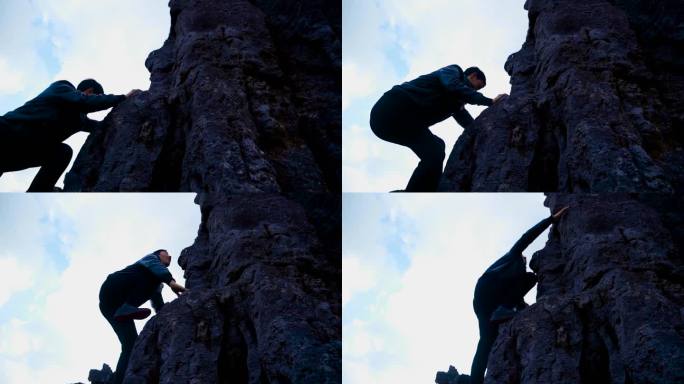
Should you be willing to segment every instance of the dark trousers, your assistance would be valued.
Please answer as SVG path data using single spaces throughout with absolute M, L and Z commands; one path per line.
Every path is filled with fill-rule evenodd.
M 109 277 L 101 287 L 99 298 L 100 300 L 99 306 L 102 314 L 112 327 L 118 338 L 121 344 L 121 352 L 116 367 L 113 380 L 111 384 L 121 384 L 125 374 L 133 347 L 138 335 L 133 319 L 121 322 L 114 319 L 114 314 L 119 307 L 125 302 L 127 302 L 125 295 L 122 295 L 123 290 L 118 283 Z
M 513 308 L 523 303 L 523 297 L 537 282 L 536 274 L 527 272 L 514 279 L 506 280 L 499 279 L 495 276 L 484 276 L 479 279 L 476 285 L 473 306 L 478 321 L 480 337 L 471 367 L 470 384 L 483 384 L 489 354 L 498 334 L 498 326 L 490 322 L 491 315 L 498 306 L 502 305 Z
M 60 142 L 52 143 L 40 143 L 36 140 L 28 143 L 26 139 L 19 140 L 10 133 L 10 129 L 6 122 L 0 117 L 0 176 L 5 172 L 12 172 L 34 167 L 40 167 L 27 192 L 52 192 L 57 181 L 68 165 L 73 154 L 72 149 L 66 144 Z
M 380 98 L 371 111 L 370 126 L 375 135 L 386 141 L 408 147 L 421 159 L 414 171 L 405 189 L 408 192 L 432 192 L 436 191 L 441 177 L 443 164 L 445 156 L 445 142 L 431 132 L 428 125 L 420 117 L 415 115 L 416 107 L 411 99 L 397 91 L 390 90 Z

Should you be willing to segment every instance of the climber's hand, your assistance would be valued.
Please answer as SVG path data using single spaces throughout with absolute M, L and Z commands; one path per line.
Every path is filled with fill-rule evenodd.
M 136 89 L 132 89 L 126 96 L 127 98 L 131 97 L 137 94 L 142 92 L 142 90 Z
M 168 284 L 169 286 L 177 296 L 179 296 L 186 291 L 186 288 L 179 284 L 174 281 L 176 280 L 173 280 Z
M 494 98 L 493 101 L 495 103 L 504 98 L 508 96 L 508 94 L 500 94 Z
M 564 214 L 569 207 L 567 206 L 566 206 L 562 208 L 554 214 L 553 213 L 552 220 L 557 223 Z

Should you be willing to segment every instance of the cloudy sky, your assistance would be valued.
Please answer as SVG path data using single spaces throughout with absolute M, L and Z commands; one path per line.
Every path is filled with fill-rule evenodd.
M 478 65 L 487 75 L 487 86 L 481 91 L 488 97 L 510 92 L 509 78 L 504 69 L 504 64 L 509 55 L 519 50 L 525 39 L 528 22 L 523 0 L 397 0 L 390 1 L 343 0 L 343 191 L 388 191 L 404 188 L 419 159 L 409 149 L 382 141 L 372 134 L 368 122 L 371 108 L 383 93 L 395 85 L 450 64 L 458 64 L 463 68 Z M 446 141 L 447 157 L 462 129 L 452 118 L 433 127 L 432 132 Z M 485 107 L 469 106 L 467 108 L 475 118 Z
M 106 93 L 125 94 L 132 89 L 149 89 L 149 73 L 143 64 L 150 51 L 160 48 L 169 33 L 170 19 L 167 0 L 0 0 L 0 34 L 2 40 L 0 54 L 0 116 L 15 109 L 34 97 L 54 81 L 64 79 L 76 85 L 85 78 L 95 78 L 102 84 Z M 39 168 L 33 168 L 19 172 L 7 173 L 0 177 L 0 191 L 25 191 Z M 78 133 L 66 141 L 77 153 L 87 137 L 87 133 Z M 106 115 L 107 111 L 90 114 L 89 117 L 100 120 Z M 63 185 L 63 176 L 56 185 Z
M 183 285 L 183 273 L 176 261 L 182 249 L 193 244 L 200 221 L 200 209 L 193 202 L 194 194 L 8 194 L 0 194 L 0 281 L 3 288 L 0 292 L 0 383 L 6 384 L 87 382 L 88 371 L 107 363 L 114 368 L 120 351 L 120 345 L 113 330 L 99 312 L 98 303 L 99 288 L 108 274 L 123 268 L 156 249 L 167 248 L 173 258 L 170 269 L 176 280 Z M 172 301 L 175 296 L 166 285 L 163 291 L 165 301 Z M 146 321 L 136 321 L 139 331 Z
M 470 194 L 343 194 L 343 384 L 392 383 L 433 383 L 437 370 L 445 371 L 453 364 L 459 372 L 468 374 L 478 339 L 477 320 L 472 308 L 473 292 L 477 280 L 488 266 L 508 251 L 523 233 L 551 213 L 543 206 L 544 196 L 540 194 Z M 549 234 L 546 230 L 524 253 L 529 259 L 536 250 L 543 248 Z M 537 292 L 535 288 L 526 297 L 527 303 L 533 303 Z

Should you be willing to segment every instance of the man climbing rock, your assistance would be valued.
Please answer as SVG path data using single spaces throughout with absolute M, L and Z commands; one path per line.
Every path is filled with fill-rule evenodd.
M 41 167 L 28 189 L 29 192 L 52 192 L 55 184 L 68 165 L 72 156 L 72 149 L 62 142 L 78 131 L 91 132 L 100 122 L 87 118 L 86 113 L 109 109 L 140 90 L 133 90 L 126 95 L 105 95 L 102 86 L 94 79 L 86 79 L 75 88 L 71 83 L 65 80 L 56 81 L 36 97 L 15 110 L 0 116 L 0 174 L 35 167 Z
M 499 95 L 493 100 L 476 91 L 487 85 L 484 73 L 478 67 L 469 67 L 464 73 L 458 65 L 451 65 L 392 88 L 381 97 L 371 110 L 370 125 L 375 135 L 386 141 L 408 147 L 421 159 L 405 188 L 405 192 L 436 192 L 442 172 L 443 161 L 445 157 L 445 143 L 428 129 L 433 125 L 446 119 L 451 116 L 466 130 L 474 119 L 463 106 L 470 104 L 490 106 L 507 95 Z
M 548 226 L 559 221 L 569 207 L 564 207 L 551 216 L 541 221 L 524 234 L 505 255 L 492 264 L 478 280 L 475 289 L 473 307 L 478 320 L 480 337 L 472 364 L 471 371 L 471 384 L 479 384 L 483 382 L 485 371 L 490 350 L 498 334 L 498 325 L 514 316 L 518 311 L 528 306 L 523 299 L 525 295 L 537 282 L 537 275 L 531 272 L 526 272 L 526 259 L 521 252 L 530 245 Z
M 149 316 L 151 312 L 148 308 L 137 308 L 149 299 L 155 311 L 159 312 L 164 304 L 161 292 L 165 282 L 178 296 L 187 290 L 175 281 L 167 268 L 171 262 L 171 257 L 166 250 L 160 249 L 144 257 L 135 263 L 121 270 L 109 275 L 103 284 L 99 293 L 100 311 L 113 328 L 122 346 L 121 352 L 116 368 L 112 384 L 120 384 L 123 379 L 134 343 L 137 337 L 137 333 L 133 319 L 143 319 Z

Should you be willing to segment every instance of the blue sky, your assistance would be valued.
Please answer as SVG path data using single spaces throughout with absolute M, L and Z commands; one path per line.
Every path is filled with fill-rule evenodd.
M 477 321 L 472 308 L 473 290 L 477 280 L 488 266 L 505 253 L 523 233 L 551 213 L 543 204 L 543 194 L 371 194 L 345 193 L 343 199 L 343 384 L 432 382 L 436 372 L 453 365 L 462 373 L 468 373 L 478 339 Z M 524 253 L 529 259 L 536 250 L 543 248 L 549 234 L 546 230 Z M 527 303 L 533 303 L 536 295 L 536 288 L 526 296 Z
M 368 124 L 370 110 L 379 97 L 394 85 L 454 63 L 463 67 L 478 66 L 487 74 L 487 86 L 481 91 L 488 97 L 510 92 L 509 78 L 504 69 L 504 64 L 509 55 L 519 50 L 525 39 L 528 22 L 523 0 L 399 0 L 391 1 L 343 0 L 343 191 L 384 192 L 404 188 L 419 159 L 407 148 L 385 142 L 373 136 Z M 448 155 L 462 129 L 452 118 L 433 127 L 432 131 L 446 142 Z M 470 106 L 466 107 L 475 118 L 485 107 Z
M 178 283 L 184 284 L 183 273 L 176 261 L 182 249 L 193 244 L 200 221 L 200 209 L 193 202 L 194 194 L 20 194 L 0 193 L 0 278 L 4 289 L 0 291 L 0 382 L 8 384 L 85 382 L 90 368 L 99 368 L 103 362 L 114 367 L 121 348 L 115 334 L 98 310 L 98 293 L 101 284 L 109 273 L 123 268 L 158 248 L 167 248 L 173 257 L 170 269 Z M 162 292 L 166 301 L 174 300 L 175 296 L 167 286 Z M 140 320 L 137 324 L 139 331 L 145 322 Z
M 84 0 L 1 0 L 0 5 L 0 34 L 3 42 L 0 47 L 0 116 L 15 109 L 38 94 L 55 80 L 66 79 L 76 85 L 85 78 L 95 78 L 100 82 L 107 93 L 124 94 L 133 89 L 149 89 L 149 73 L 143 64 L 150 52 L 161 47 L 169 32 L 170 24 L 168 0 L 99 0 L 95 2 Z M 7 173 L 0 177 L 0 191 L 25 191 L 39 168 L 33 168 L 19 172 Z M 66 141 L 77 153 L 87 137 L 87 133 L 77 133 Z M 91 118 L 101 120 L 108 111 L 89 114 Z M 58 187 L 64 182 L 61 177 Z

